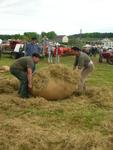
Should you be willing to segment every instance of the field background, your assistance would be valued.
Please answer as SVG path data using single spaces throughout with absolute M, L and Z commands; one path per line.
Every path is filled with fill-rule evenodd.
M 113 66 L 108 64 L 105 62 L 101 64 L 98 63 L 98 55 L 96 58 L 92 58 L 95 64 L 95 69 L 93 73 L 89 77 L 87 81 L 87 85 L 88 89 L 86 95 L 78 96 L 72 95 L 71 97 L 64 100 L 52 101 L 48 101 L 43 98 L 31 98 L 27 100 L 24 100 L 18 97 L 16 93 L 0 94 L 0 150 L 113 150 L 113 88 Z M 60 62 L 72 68 L 73 66 L 74 56 L 70 56 L 68 57 L 62 57 Z M 14 60 L 5 56 L 0 59 L 0 66 L 4 65 L 8 65 L 12 64 Z M 47 58 L 41 60 L 37 68 L 37 71 L 48 65 L 47 62 Z M 0 74 L 0 76 L 8 78 L 13 77 L 8 73 L 3 73 L 5 74 Z
M 99 86 L 113 86 L 113 65 L 109 65 L 104 59 L 104 62 L 103 63 L 99 63 L 98 60 L 98 55 L 95 59 L 95 57 L 92 57 L 92 59 L 95 65 L 95 71 L 89 76 L 88 80 L 88 84 Z M 69 67 L 73 68 L 74 56 L 64 56 L 66 57 L 61 57 L 61 63 Z M 10 58 L 8 55 L 3 56 L 0 60 L 0 66 L 7 65 L 8 65 L 8 66 L 12 64 L 15 60 Z M 47 58 L 43 58 L 45 59 L 41 59 L 40 63 L 37 66 L 37 71 L 44 67 L 46 67 L 48 65 L 47 60 Z M 4 76 L 10 76 L 10 74 L 8 73 L 4 73 Z

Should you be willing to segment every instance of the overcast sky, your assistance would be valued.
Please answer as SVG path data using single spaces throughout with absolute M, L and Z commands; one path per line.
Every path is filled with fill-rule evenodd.
M 14 34 L 18 33 L 22 34 L 25 32 L 35 32 L 40 33 L 43 31 L 47 32 L 50 31 L 54 31 L 58 34 L 69 35 L 79 33 L 81 28 L 83 33 L 90 32 L 113 32 L 113 0 L 0 0 L 0 34 Z

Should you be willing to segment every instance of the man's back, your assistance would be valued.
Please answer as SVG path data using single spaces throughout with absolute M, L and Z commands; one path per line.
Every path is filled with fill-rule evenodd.
M 87 67 L 90 61 L 90 57 L 85 53 L 84 52 L 80 52 L 80 55 L 78 59 L 78 67 L 82 68 L 83 67 Z
M 32 59 L 32 57 L 28 56 L 24 57 L 22 57 L 16 60 L 11 66 L 11 68 L 13 68 L 21 70 L 26 72 L 28 67 L 32 69 L 32 71 L 35 65 Z

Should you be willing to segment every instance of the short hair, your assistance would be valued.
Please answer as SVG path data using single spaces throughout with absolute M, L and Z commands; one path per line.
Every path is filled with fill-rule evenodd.
M 81 51 L 81 49 L 77 47 L 73 47 L 70 49 L 73 49 L 75 51 Z
M 33 52 L 32 57 L 36 57 L 41 58 L 40 54 L 36 53 L 34 53 Z

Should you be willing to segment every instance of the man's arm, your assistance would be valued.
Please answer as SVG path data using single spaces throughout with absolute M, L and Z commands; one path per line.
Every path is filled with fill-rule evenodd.
M 73 66 L 73 70 L 77 68 L 76 67 L 78 66 L 78 61 L 79 57 L 75 57 L 74 65 Z
M 28 84 L 28 88 L 31 89 L 32 87 L 32 69 L 30 68 L 28 68 L 27 71 Z

